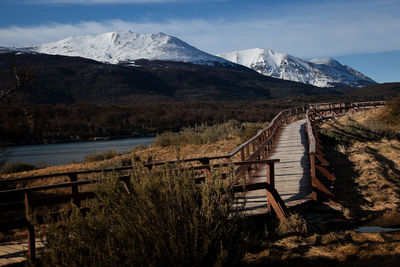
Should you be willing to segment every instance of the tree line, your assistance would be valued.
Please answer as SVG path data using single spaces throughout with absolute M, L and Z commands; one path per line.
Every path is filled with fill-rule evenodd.
M 94 137 L 113 138 L 129 136 L 136 137 L 153 136 L 164 131 L 178 131 L 183 127 L 193 126 L 202 123 L 216 124 L 233 119 L 243 122 L 262 122 L 271 120 L 282 108 L 281 103 L 268 102 L 252 103 L 209 103 L 187 102 L 148 102 L 150 103 L 127 104 L 114 104 L 104 105 L 84 103 L 69 105 L 65 104 L 47 105 L 30 104 L 15 108 L 11 105 L 1 104 L 0 129 L 0 139 L 9 144 L 23 144 L 87 140 Z

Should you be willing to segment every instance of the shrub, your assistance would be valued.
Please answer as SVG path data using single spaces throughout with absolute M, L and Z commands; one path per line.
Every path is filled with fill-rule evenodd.
M 157 135 L 156 139 L 153 144 L 156 146 L 166 147 L 167 146 L 175 146 L 191 144 L 205 144 L 223 140 L 228 140 L 234 137 L 239 137 L 243 140 L 247 140 L 256 134 L 260 130 L 266 127 L 267 123 L 249 123 L 251 122 L 241 123 L 235 120 L 231 120 L 224 123 L 212 125 L 204 124 L 196 125 L 195 127 L 183 128 L 181 132 L 177 133 L 167 132 Z
M 258 123 L 244 122 L 246 123 L 242 123 L 243 129 L 243 130 L 240 137 L 241 137 L 242 141 L 244 141 L 248 140 L 258 133 L 261 130 L 267 127 L 268 125 L 268 123 Z
M 399 124 L 400 122 L 400 94 L 399 94 L 389 102 L 387 106 L 388 114 L 385 119 L 386 119 L 386 121 L 392 124 Z
M 14 163 L 6 163 L 1 167 L 0 172 L 0 173 L 7 174 L 13 173 L 26 171 L 30 171 L 36 169 L 35 165 L 30 164 L 22 162 L 16 162 Z
M 43 230 L 47 240 L 48 249 L 44 253 L 42 258 L 45 265 L 80 266 L 195 266 L 219 265 L 225 263 L 233 263 L 243 256 L 242 212 L 234 212 L 235 202 L 231 196 L 221 192 L 229 192 L 230 187 L 216 176 L 199 185 L 195 185 L 192 172 L 176 170 L 172 171 L 165 168 L 161 171 L 151 173 L 137 165 L 130 180 L 131 184 L 128 194 L 126 189 L 115 176 L 102 180 L 97 187 L 97 200 L 91 204 L 91 210 L 84 218 L 77 208 L 70 217 L 66 217 L 59 223 L 50 223 Z
M 107 151 L 99 153 L 87 154 L 84 159 L 85 162 L 91 162 L 100 161 L 113 158 L 120 155 L 121 154 L 114 150 L 107 150 Z
M 298 214 L 291 214 L 290 216 L 280 223 L 277 229 L 277 233 L 280 235 L 297 234 L 303 234 L 307 232 L 307 223 L 304 218 L 303 218 Z
M 164 147 L 171 146 L 177 144 L 176 140 L 177 134 L 175 134 L 171 132 L 165 132 L 156 136 L 156 140 L 153 143 L 153 145 L 158 146 Z

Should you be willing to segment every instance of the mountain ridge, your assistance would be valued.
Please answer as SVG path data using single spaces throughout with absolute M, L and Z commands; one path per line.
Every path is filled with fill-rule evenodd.
M 76 56 L 90 59 L 105 63 L 116 64 L 122 64 L 126 66 L 136 66 L 135 62 L 141 59 L 182 62 L 203 65 L 214 66 L 218 65 L 230 68 L 240 68 L 239 65 L 244 66 L 264 75 L 279 79 L 293 81 L 320 87 L 360 87 L 376 83 L 375 81 L 348 66 L 342 64 L 331 58 L 316 58 L 309 61 L 287 54 L 259 48 L 249 49 L 214 55 L 204 52 L 177 38 L 163 33 L 152 33 L 140 34 L 129 31 L 116 31 L 95 35 L 73 36 L 55 42 L 43 43 L 33 47 L 13 48 L 0 48 L 0 52 L 40 53 L 53 55 Z
M 189 62 L 202 65 L 212 65 L 216 62 L 220 64 L 233 65 L 231 62 L 200 50 L 177 38 L 160 32 L 156 33 L 139 34 L 128 31 L 119 31 L 115 32 L 109 32 L 97 35 L 72 36 L 59 41 L 41 44 L 31 48 L 31 50 L 36 52 L 55 55 L 74 56 L 78 56 L 112 64 L 117 64 L 121 63 L 130 64 L 139 59 Z
M 30 88 L 33 102 L 47 104 L 63 103 L 68 104 L 85 102 L 100 103 L 129 103 L 149 101 L 252 101 L 279 98 L 291 96 L 321 94 L 341 94 L 349 89 L 342 90 L 316 87 L 311 85 L 278 79 L 262 75 L 246 67 L 230 68 L 217 64 L 213 66 L 171 61 L 161 61 L 140 59 L 136 61 L 137 66 L 118 64 L 110 64 L 80 57 L 62 56 L 37 53 L 13 53 L 0 53 L 0 77 L 10 75 L 10 68 L 15 64 L 18 69 L 20 65 L 31 71 L 34 77 Z
M 320 87 L 339 87 L 343 86 L 360 87 L 376 83 L 375 81 L 348 66 L 340 64 L 339 62 L 331 58 L 315 58 L 308 61 L 288 54 L 260 48 L 252 48 L 254 49 L 240 50 L 227 53 L 217 54 L 217 55 L 230 61 L 250 68 L 264 75 L 276 78 L 300 82 Z

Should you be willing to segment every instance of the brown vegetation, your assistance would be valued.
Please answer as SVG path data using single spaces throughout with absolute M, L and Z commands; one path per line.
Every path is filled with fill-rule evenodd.
M 292 215 L 288 220 L 272 230 L 264 224 L 247 237 L 249 245 L 243 263 L 249 265 L 272 265 L 289 266 L 296 265 L 361 266 L 374 265 L 397 266 L 400 259 L 400 233 L 359 233 L 349 230 L 361 225 L 370 225 L 390 227 L 400 226 L 400 148 L 398 124 L 385 121 L 393 106 L 389 105 L 387 109 L 344 116 L 336 120 L 330 121 L 321 127 L 325 155 L 335 171 L 337 179 L 334 190 L 337 202 L 331 201 L 318 206 L 319 212 L 311 213 L 306 207 L 297 214 Z M 225 154 L 231 151 L 242 142 L 243 128 L 236 127 L 235 135 L 226 135 L 223 140 L 207 139 L 213 142 L 201 141 L 204 131 L 197 131 L 193 128 L 176 134 L 169 134 L 163 137 L 169 140 L 168 146 L 156 145 L 134 149 L 130 154 L 118 156 L 110 160 L 37 170 L 35 172 L 61 171 L 58 169 L 95 168 L 121 164 L 128 159 L 146 161 L 150 158 L 154 160 L 162 160 Z M 56 247 L 63 247 L 72 240 L 64 240 L 56 236 L 54 240 L 56 245 L 54 254 L 45 256 L 53 263 L 63 252 Z M 79 235 L 80 228 L 74 226 L 87 224 L 82 218 L 77 217 L 75 221 L 68 221 L 75 235 Z M 88 222 L 98 226 L 98 218 L 94 217 Z M 323 209 L 329 210 L 328 219 L 319 211 Z M 227 250 L 213 259 L 228 255 L 231 251 Z M 215 134 L 226 126 L 219 129 L 210 127 Z M 82 241 L 82 249 L 91 249 Z M 110 255 L 101 254 L 114 260 L 115 254 Z M 94 238 L 83 233 L 81 238 Z M 120 244 L 114 238 L 111 243 Z M 75 253 L 72 249 L 65 253 Z M 108 225 L 99 224 L 107 229 Z M 95 253 L 98 246 L 91 252 Z M 193 133 L 200 135 L 194 137 Z
M 338 101 L 344 96 L 308 96 L 306 97 L 295 97 L 253 102 L 147 102 L 131 104 L 97 104 L 93 103 L 59 104 L 49 105 L 32 103 L 25 105 L 23 110 L 7 105 L 0 105 L 1 112 L 0 117 L 0 138 L 4 143 L 15 144 L 47 143 L 86 140 L 96 137 L 116 137 L 131 136 L 135 137 L 152 136 L 168 131 L 176 132 L 185 127 L 192 127 L 204 123 L 211 125 L 228 121 L 233 119 L 242 122 L 263 122 L 272 120 L 282 109 L 304 106 L 311 102 L 332 101 Z M 356 97 L 348 97 L 348 101 L 355 101 Z
M 241 222 L 241 213 L 232 196 L 222 192 L 230 192 L 234 175 L 229 175 L 230 179 L 223 181 L 217 172 L 213 173 L 213 177 L 199 185 L 195 184 L 192 171 L 170 171 L 150 172 L 139 164 L 133 168 L 129 187 L 123 187 L 118 178 L 110 176 L 97 185 L 97 199 L 90 204 L 90 211 L 84 217 L 77 209 L 71 216 L 67 216 L 60 222 L 47 224 L 42 229 L 46 238 L 47 247 L 41 258 L 45 266 L 147 266 L 189 266 L 218 265 L 236 262 L 242 258 L 244 238 Z
M 336 154 L 338 159 L 343 159 L 343 162 L 332 161 L 337 166 L 345 164 L 352 167 L 350 168 L 337 168 L 337 174 L 338 180 L 336 186 L 336 194 L 341 203 L 347 210 L 345 213 L 349 218 L 367 219 L 371 219 L 371 216 L 375 217 L 384 212 L 392 209 L 400 211 L 400 142 L 397 137 L 400 133 L 398 124 L 388 124 L 381 119 L 390 111 L 391 105 L 388 108 L 377 111 L 364 112 L 352 115 L 344 116 L 338 120 L 329 122 L 323 126 L 322 131 L 330 138 L 336 141 Z M 342 172 L 346 169 L 349 172 Z
M 352 231 L 339 231 L 322 234 L 313 234 L 305 237 L 300 235 L 294 235 L 282 238 L 266 245 L 266 249 L 259 252 L 248 253 L 245 258 L 248 266 L 397 266 L 400 259 L 400 233 L 359 233 Z

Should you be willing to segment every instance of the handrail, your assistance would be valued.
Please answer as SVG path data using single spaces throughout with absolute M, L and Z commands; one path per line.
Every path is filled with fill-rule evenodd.
M 375 105 L 379 103 L 382 104 L 386 104 L 387 101 L 383 100 L 378 100 L 376 101 L 365 101 L 347 102 L 325 102 L 315 103 L 309 104 L 309 107 L 312 106 L 332 105 L 340 104 L 345 105 L 354 105 L 373 104 Z
M 91 180 L 86 180 L 70 182 L 40 186 L 20 188 L 15 189 L 3 190 L 0 191 L 0 196 L 3 195 L 15 193 L 20 193 L 33 192 L 37 191 L 54 189 L 58 188 L 69 187 L 75 185 L 83 185 L 92 183 L 98 181 L 95 179 Z M 244 161 L 228 163 L 224 163 L 203 165 L 192 167 L 186 169 L 196 170 L 200 170 L 213 168 L 226 167 L 231 164 L 237 166 L 256 164 L 273 164 L 280 161 L 278 159 L 272 159 L 268 160 L 260 160 Z M 179 169 L 185 169 L 184 167 Z
M 309 117 L 309 110 L 307 110 L 306 113 L 306 126 L 309 143 L 309 153 L 314 153 L 316 152 L 316 148 L 315 139 L 314 135 L 312 131 L 312 125 L 311 121 Z
M 266 139 L 258 144 L 263 147 L 270 142 L 272 142 L 272 138 L 281 124 L 283 120 L 289 116 L 298 115 L 301 113 L 298 111 L 304 111 L 304 107 L 296 107 L 294 108 L 286 109 L 277 114 L 267 127 L 261 130 L 255 135 L 247 141 L 243 143 L 232 152 L 226 155 L 215 156 L 211 157 L 201 157 L 170 161 L 165 161 L 144 163 L 144 167 L 151 167 L 163 165 L 168 164 L 185 163 L 189 162 L 198 161 L 202 163 L 206 163 L 213 160 L 224 159 L 230 160 L 236 155 L 258 139 L 262 138 Z M 0 183 L 20 182 L 38 179 L 42 179 L 65 176 L 93 173 L 103 173 L 108 172 L 128 170 L 132 168 L 132 166 L 127 166 L 125 167 L 112 168 L 104 169 L 82 170 L 78 171 L 64 172 L 48 174 L 27 176 L 15 178 L 0 178 Z M 242 159 L 254 159 L 254 155 L 250 155 L 246 158 Z M 269 132 L 269 136 L 263 135 Z M 261 152 L 256 150 L 253 152 Z
M 237 154 L 248 146 L 255 141 L 260 138 L 270 139 L 271 137 L 275 135 L 277 129 L 281 125 L 282 121 L 288 117 L 289 116 L 294 116 L 303 113 L 304 109 L 304 107 L 294 107 L 296 108 L 292 108 L 284 110 L 278 113 L 267 127 L 261 130 L 254 136 L 247 141 L 242 144 L 238 147 L 232 152 L 228 154 L 228 157 L 232 157 Z M 270 136 L 262 136 L 267 133 Z M 301 113 L 298 111 L 302 111 Z
M 230 157 L 231 157 L 238 153 L 241 150 L 246 146 L 253 142 L 254 141 L 259 137 L 263 134 L 262 133 L 269 131 L 272 128 L 276 126 L 275 123 L 276 121 L 282 114 L 291 109 L 287 109 L 287 110 L 282 111 L 275 116 L 269 125 L 265 128 L 261 130 L 254 136 L 247 141 L 242 144 L 238 147 L 232 152 L 227 155 Z
M 329 116 L 339 116 L 347 113 L 348 112 L 357 112 L 360 110 L 364 110 L 371 109 L 385 105 L 387 101 L 366 101 L 364 102 L 338 103 L 324 103 L 310 104 L 306 112 L 306 124 L 309 147 L 310 166 L 310 170 L 312 185 L 312 196 L 314 200 L 318 200 L 318 195 L 323 194 L 329 197 L 334 197 L 333 193 L 330 191 L 329 187 L 332 186 L 335 181 L 335 176 L 328 171 L 325 167 L 329 166 L 328 161 L 323 156 L 319 149 L 323 149 L 317 134 L 318 133 L 314 126 L 317 121 L 327 118 Z M 328 186 L 317 177 L 317 171 L 330 181 L 330 186 Z
M 39 175 L 28 176 L 15 178 L 0 178 L 0 183 L 15 182 L 19 182 L 38 179 L 51 178 L 65 176 L 82 174 L 95 173 L 103 173 L 119 171 L 128 170 L 132 169 L 133 166 L 127 166 L 123 167 L 111 168 L 103 169 L 99 169 L 85 170 L 66 172 L 55 173 Z M 198 161 L 203 162 L 203 161 L 219 159 L 223 159 L 229 156 L 224 156 L 204 157 L 192 158 L 173 161 L 165 161 L 145 163 L 142 165 L 145 167 L 151 167 L 169 164 L 181 163 L 185 162 Z
M 35 222 L 43 223 L 38 219 L 41 215 L 36 213 L 34 209 L 41 206 L 47 206 L 57 204 L 65 204 L 71 201 L 81 210 L 88 208 L 81 208 L 81 200 L 86 199 L 90 199 L 96 197 L 95 192 L 91 191 L 79 192 L 78 186 L 99 182 L 101 179 L 84 180 L 80 181 L 72 180 L 77 178 L 70 175 L 71 181 L 57 184 L 7 190 L 0 191 L 0 196 L 8 195 L 12 194 L 17 196 L 23 194 L 24 198 L 25 215 L 25 219 L 17 218 L 6 218 L 6 225 L 7 229 L 12 229 L 27 228 L 28 252 L 28 256 L 31 261 L 35 261 L 36 256 L 35 239 L 35 226 L 32 222 L 31 217 Z M 268 206 L 264 207 L 270 212 L 273 211 L 280 220 L 284 220 L 287 215 L 287 209 L 279 194 L 275 188 L 274 177 L 274 163 L 279 162 L 279 158 L 272 160 L 265 160 L 247 161 L 212 164 L 193 167 L 197 170 L 202 169 L 207 170 L 208 178 L 211 178 L 211 167 L 226 167 L 231 164 L 239 166 L 248 166 L 263 163 L 268 165 L 265 181 L 242 185 L 234 184 L 231 193 L 236 193 L 264 189 L 268 200 Z M 56 198 L 47 198 L 32 199 L 32 193 L 45 190 L 55 189 L 58 188 L 71 188 L 71 193 L 67 195 L 61 195 Z M 128 176 L 118 176 L 129 194 L 132 187 Z M 10 198 L 7 203 L 2 203 L 9 212 L 10 207 L 14 210 L 15 204 L 20 204 L 23 200 L 17 198 L 18 202 L 12 201 L 10 206 Z M 204 177 L 195 176 L 196 184 L 199 179 L 204 179 Z M 5 225 L 0 224 L 1 228 Z M 224 179 L 224 175 L 220 178 Z

